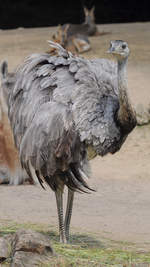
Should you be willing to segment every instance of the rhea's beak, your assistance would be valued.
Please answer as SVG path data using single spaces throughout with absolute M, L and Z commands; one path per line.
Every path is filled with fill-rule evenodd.
M 111 54 L 114 53 L 115 50 L 113 46 L 110 46 L 110 47 L 107 52 L 107 53 Z

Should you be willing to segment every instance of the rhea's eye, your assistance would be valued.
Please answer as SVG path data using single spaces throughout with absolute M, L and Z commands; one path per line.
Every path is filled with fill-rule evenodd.
M 124 43 L 122 46 L 122 49 L 125 49 L 126 47 L 126 45 Z

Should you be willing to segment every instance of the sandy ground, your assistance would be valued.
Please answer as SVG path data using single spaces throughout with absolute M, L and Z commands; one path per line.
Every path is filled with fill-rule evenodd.
M 149 162 L 150 156 L 150 126 L 138 127 L 131 133 L 126 142 L 120 151 L 114 155 L 109 155 L 103 158 L 98 157 L 91 161 L 92 171 L 92 177 L 88 182 L 97 192 L 90 194 L 76 194 L 72 219 L 72 227 L 77 231 L 89 232 L 118 241 L 127 241 L 136 243 L 139 246 L 143 245 L 150 249 L 150 166 Z M 132 101 L 135 106 L 141 102 L 146 107 L 150 102 L 150 72 L 150 23 L 135 23 L 133 24 L 119 24 L 103 25 L 99 26 L 101 31 L 111 31 L 111 34 L 106 35 L 99 37 L 94 37 L 90 38 L 93 49 L 84 55 L 86 58 L 105 57 L 109 57 L 106 53 L 110 40 L 118 39 L 122 39 L 128 42 L 131 50 L 128 67 L 128 82 Z M 53 225 L 57 225 L 57 220 L 55 198 L 53 192 L 48 189 L 45 191 L 39 186 L 0 186 L 0 221 L 9 220 L 19 222 L 19 223 L 26 222 L 40 223 Z M 22 61 L 24 57 L 34 52 L 41 52 L 49 50 L 47 41 L 55 30 L 55 27 L 47 28 L 25 29 L 20 28 L 15 30 L 0 31 L 0 60 L 7 59 L 11 70 L 12 70 Z

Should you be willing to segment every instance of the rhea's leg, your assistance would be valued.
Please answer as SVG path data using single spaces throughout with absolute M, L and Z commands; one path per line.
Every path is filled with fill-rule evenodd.
M 69 231 L 71 218 L 73 205 L 74 195 L 74 191 L 73 191 L 68 188 L 68 192 L 67 205 L 65 217 L 65 231 L 67 243 L 69 240 Z
M 61 190 L 59 189 L 57 189 L 55 193 L 57 206 L 58 215 L 59 225 L 60 241 L 60 242 L 65 243 L 67 243 L 66 239 L 64 226 L 63 213 L 63 194 Z

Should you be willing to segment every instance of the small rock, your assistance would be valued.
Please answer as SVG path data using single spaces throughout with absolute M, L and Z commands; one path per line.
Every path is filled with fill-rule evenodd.
M 14 239 L 12 243 L 12 248 L 13 252 L 18 251 L 34 252 L 39 254 L 43 254 L 48 252 L 52 254 L 53 254 L 53 250 L 51 246 L 50 245 L 50 239 L 46 236 L 45 235 L 31 230 L 26 230 L 22 229 L 17 231 L 14 237 Z
M 46 236 L 43 234 L 31 230 L 27 230 L 21 229 L 23 230 L 18 230 L 14 236 L 12 243 L 12 258 L 11 267 L 20 267 L 25 266 L 23 267 L 35 266 L 40 262 L 44 262 L 48 259 L 50 259 L 52 255 L 55 255 L 53 250 L 50 244 L 50 239 Z
M 137 124 L 138 125 L 140 126 L 145 125 L 149 123 L 150 123 L 150 115 L 149 108 L 145 108 L 142 104 L 138 104 L 136 108 Z
M 0 237 L 0 263 L 1 263 L 7 259 L 9 256 L 10 258 L 10 247 L 11 249 L 10 244 L 6 238 L 2 237 Z
M 39 264 L 45 263 L 49 263 L 47 262 L 50 261 L 50 258 L 45 255 L 41 255 L 36 253 L 20 251 L 16 251 L 11 263 L 10 267 L 28 267 L 39 266 Z

